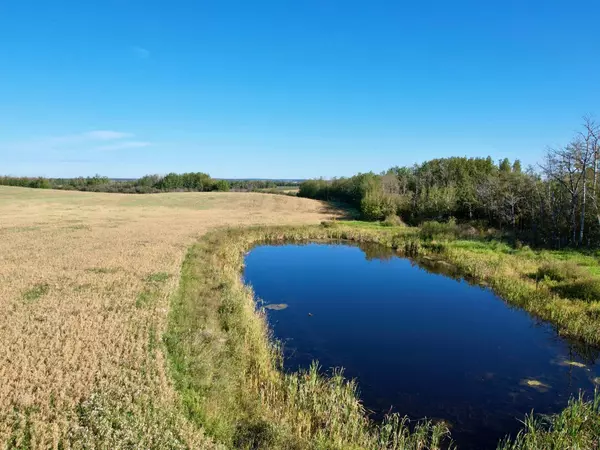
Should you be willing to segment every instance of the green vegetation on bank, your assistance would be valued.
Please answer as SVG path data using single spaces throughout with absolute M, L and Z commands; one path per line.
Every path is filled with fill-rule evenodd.
M 389 416 L 382 425 L 370 421 L 356 394 L 356 383 L 344 380 L 341 370 L 326 375 L 315 365 L 305 372 L 284 375 L 280 350 L 270 334 L 263 312 L 256 306 L 252 292 L 240 279 L 244 255 L 254 245 L 265 242 L 339 240 L 379 243 L 432 264 L 438 261 L 451 264 L 459 274 L 479 283 L 488 285 L 510 303 L 554 324 L 560 334 L 588 343 L 600 344 L 600 303 L 585 297 L 580 298 L 578 289 L 557 289 L 560 283 L 575 285 L 595 279 L 600 269 L 596 255 L 561 251 L 534 251 L 525 245 L 515 247 L 490 239 L 483 233 L 462 225 L 430 223 L 419 229 L 397 225 L 326 222 L 320 226 L 232 229 L 209 233 L 190 249 L 183 266 L 179 291 L 173 299 L 165 341 L 174 381 L 188 419 L 204 429 L 211 438 L 231 448 L 338 449 L 436 449 L 451 445 L 447 428 L 443 423 L 421 422 L 416 425 L 397 415 Z M 526 421 L 526 427 L 518 437 L 499 444 L 499 448 L 509 450 L 531 450 L 535 448 L 587 448 L 600 437 L 598 399 L 591 401 L 575 398 L 561 415 L 543 420 L 534 416 Z
M 564 148 L 549 150 L 538 170 L 533 167 L 523 170 L 520 161 L 501 160 L 496 163 L 490 158 L 474 158 L 456 157 L 431 160 L 412 167 L 394 167 L 381 174 L 363 173 L 347 178 L 309 180 L 301 184 L 298 196 L 325 200 L 333 200 L 348 203 L 359 209 L 366 220 L 381 220 L 388 216 L 399 215 L 407 224 L 418 225 L 429 220 L 448 220 L 451 216 L 462 222 L 472 222 L 478 225 L 501 229 L 537 247 L 561 248 L 568 247 L 598 247 L 600 243 L 600 126 L 587 117 L 581 132 Z
M 568 449 L 595 450 L 600 448 L 600 393 L 596 393 L 594 399 L 587 400 L 581 396 L 575 399 L 570 399 L 569 404 L 560 414 L 548 417 L 541 417 L 533 415 L 526 416 L 523 429 L 514 440 L 508 439 L 499 444 L 498 450 L 564 450 Z
M 443 424 L 420 422 L 410 433 L 407 421 L 396 415 L 389 416 L 384 424 L 376 425 L 369 420 L 356 394 L 356 384 L 345 380 L 338 370 L 328 377 L 323 376 L 315 365 L 305 372 L 285 375 L 281 369 L 281 353 L 271 337 L 264 316 L 257 308 L 251 290 L 242 284 L 240 277 L 245 252 L 255 244 L 264 240 L 296 239 L 301 240 L 330 237 L 330 232 L 320 227 L 300 228 L 266 228 L 227 230 L 208 234 L 190 250 L 183 265 L 179 291 L 172 303 L 169 325 L 165 339 L 175 385 L 180 393 L 184 409 L 189 419 L 203 428 L 208 435 L 230 448 L 243 449 L 416 449 L 438 449 L 448 430 Z

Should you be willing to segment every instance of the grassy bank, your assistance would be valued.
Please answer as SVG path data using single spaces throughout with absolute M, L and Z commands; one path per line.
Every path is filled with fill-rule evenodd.
M 450 444 L 445 425 L 427 422 L 409 424 L 399 416 L 390 416 L 384 424 L 374 424 L 368 419 L 356 393 L 356 384 L 344 380 L 341 371 L 323 377 L 316 365 L 305 372 L 285 375 L 281 370 L 281 353 L 272 339 L 262 311 L 257 310 L 252 291 L 241 283 L 240 276 L 244 255 L 253 245 L 266 241 L 303 241 L 327 239 L 372 242 L 395 248 L 401 253 L 426 259 L 430 262 L 441 261 L 454 265 L 458 271 L 478 282 L 488 284 L 509 301 L 555 323 L 560 332 L 588 342 L 597 342 L 600 325 L 591 312 L 597 310 L 597 302 L 560 297 L 554 289 L 560 281 L 548 276 L 548 268 L 563 269 L 564 255 L 544 252 L 536 253 L 526 248 L 515 250 L 503 244 L 471 240 L 457 240 L 448 236 L 425 236 L 422 229 L 366 225 L 355 222 L 348 225 L 332 223 L 309 227 L 280 227 L 224 230 L 208 234 L 190 249 L 183 266 L 179 291 L 173 300 L 165 341 L 171 365 L 171 371 L 187 417 L 216 441 L 230 448 L 437 449 Z M 528 421 L 529 427 L 516 441 L 502 444 L 511 449 L 531 449 L 532 434 L 552 436 L 555 428 L 565 436 L 562 442 L 589 442 L 597 437 L 598 431 L 587 418 L 598 419 L 598 405 L 579 400 L 570 405 L 575 412 L 550 422 Z M 593 273 L 594 256 L 581 256 L 578 262 L 583 274 Z
M 240 282 L 240 273 L 245 252 L 258 242 L 265 240 L 299 240 L 341 238 L 372 241 L 378 234 L 364 231 L 349 231 L 339 235 L 336 229 L 319 227 L 299 228 L 266 228 L 215 232 L 206 236 L 190 250 L 183 266 L 179 295 L 174 299 L 168 332 L 165 339 L 172 366 L 172 372 L 188 417 L 216 440 L 231 448 L 344 449 L 380 448 L 399 449 L 437 449 L 448 430 L 443 424 L 419 423 L 411 434 L 406 421 L 398 416 L 390 416 L 385 424 L 376 426 L 367 419 L 364 408 L 356 397 L 356 384 L 344 380 L 341 372 L 335 372 L 329 377 L 321 376 L 316 365 L 301 373 L 284 375 L 281 369 L 281 355 L 270 336 L 264 316 L 256 308 L 252 292 Z

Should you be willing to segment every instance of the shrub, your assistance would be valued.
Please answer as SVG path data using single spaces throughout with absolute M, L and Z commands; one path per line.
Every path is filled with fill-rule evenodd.
M 361 200 L 360 207 L 361 212 L 365 219 L 370 220 L 381 220 L 388 216 L 395 215 L 396 211 L 396 207 L 393 197 L 372 192 L 370 192 Z
M 537 275 L 537 279 L 544 279 L 546 278 L 558 282 L 562 282 L 568 280 L 574 280 L 585 275 L 582 269 L 574 263 L 570 262 L 563 263 L 551 262 L 543 264 L 538 268 Z
M 551 289 L 563 297 L 579 299 L 590 302 L 595 301 L 600 301 L 600 281 L 590 277 L 583 279 L 578 279 L 574 281 L 566 283 L 561 283 Z
M 321 224 L 324 228 L 331 228 L 337 226 L 337 222 L 335 220 L 332 220 L 328 221 L 322 221 Z
M 441 239 L 455 239 L 458 233 L 458 229 L 454 221 L 450 221 L 446 223 L 442 223 L 435 221 L 427 221 L 422 224 L 420 228 L 420 237 L 426 240 Z
M 403 226 L 405 225 L 401 218 L 394 214 L 393 215 L 389 215 L 385 217 L 384 221 L 381 224 L 384 226 L 390 226 L 388 227 L 397 226 Z
M 458 232 L 458 236 L 462 238 L 471 239 L 480 237 L 481 233 L 477 228 L 470 224 L 465 223 L 465 224 L 458 225 L 457 230 Z
M 230 185 L 228 181 L 224 180 L 218 180 L 214 183 L 213 190 L 223 192 L 228 192 L 230 189 Z

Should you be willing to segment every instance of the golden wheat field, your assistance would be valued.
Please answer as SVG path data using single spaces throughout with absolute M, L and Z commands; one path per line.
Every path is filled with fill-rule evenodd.
M 177 288 L 180 266 L 189 246 L 206 231 L 222 226 L 279 223 L 315 223 L 336 214 L 319 202 L 300 198 L 252 193 L 181 193 L 137 195 L 75 192 L 0 187 L 0 299 L 2 310 L 0 317 L 0 442 L 3 447 L 36 448 L 141 448 L 214 447 L 177 412 L 177 398 L 171 386 L 161 340 L 168 313 L 169 297 Z

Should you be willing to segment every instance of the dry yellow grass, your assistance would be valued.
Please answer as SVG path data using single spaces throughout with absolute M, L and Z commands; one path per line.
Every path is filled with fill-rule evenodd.
M 0 317 L 0 442 L 3 447 L 48 448 L 181 446 L 212 447 L 210 443 L 176 414 L 177 402 L 169 381 L 160 339 L 167 318 L 169 294 L 177 287 L 179 270 L 187 249 L 201 234 L 213 228 L 227 225 L 283 223 L 315 223 L 335 215 L 324 204 L 307 199 L 251 193 L 179 193 L 137 196 L 133 195 L 36 190 L 0 186 L 0 299 L 2 310 Z

